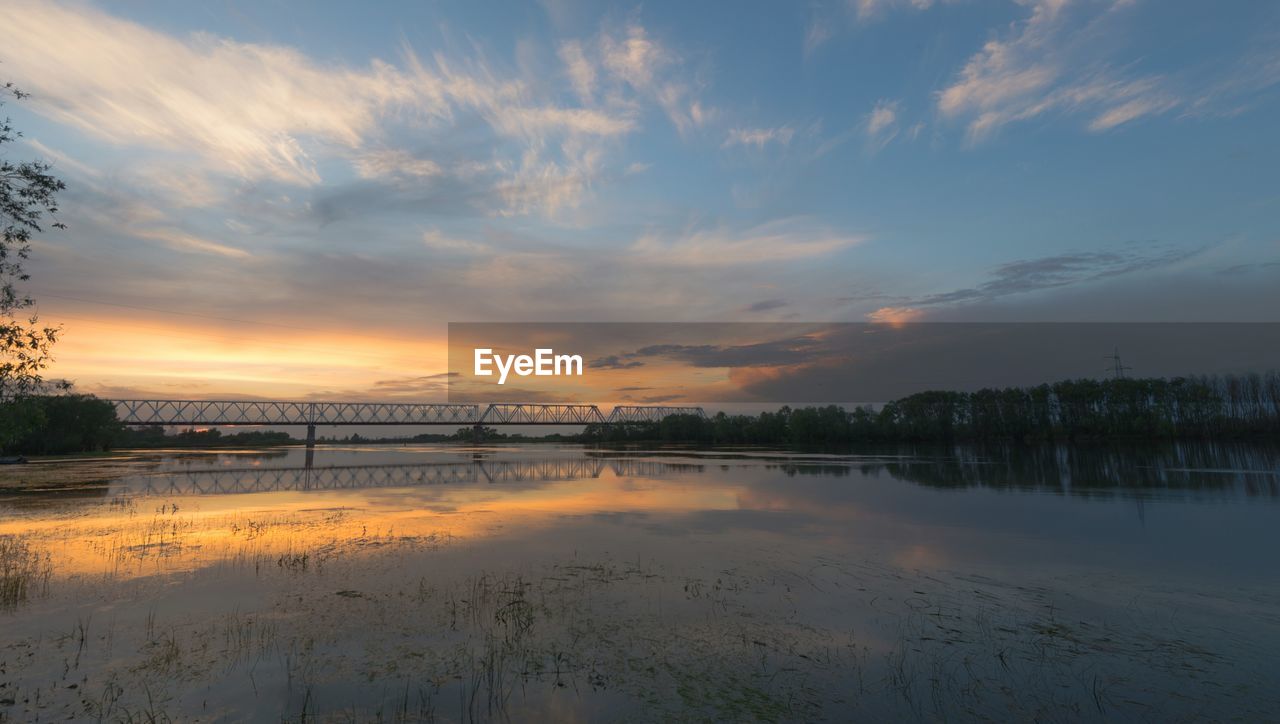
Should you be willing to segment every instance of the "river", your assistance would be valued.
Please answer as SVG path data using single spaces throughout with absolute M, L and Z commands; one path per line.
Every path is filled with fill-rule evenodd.
M 644 448 L 615 450 L 540 444 L 480 446 L 322 446 L 309 456 L 305 449 L 141 451 L 103 459 L 36 463 L 0 469 L 0 719 L 268 721 L 293 720 L 895 720 L 1268 719 L 1280 711 L 1273 664 L 1280 659 L 1280 449 L 1256 445 L 1173 445 L 1136 448 L 907 448 L 830 453 L 751 449 Z

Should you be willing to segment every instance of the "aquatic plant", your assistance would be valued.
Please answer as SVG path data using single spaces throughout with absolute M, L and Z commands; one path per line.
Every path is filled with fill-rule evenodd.
M 27 542 L 18 536 L 6 535 L 0 537 L 0 609 L 11 609 L 24 602 L 34 593 L 42 593 L 46 591 L 52 571 L 48 558 L 31 549 Z

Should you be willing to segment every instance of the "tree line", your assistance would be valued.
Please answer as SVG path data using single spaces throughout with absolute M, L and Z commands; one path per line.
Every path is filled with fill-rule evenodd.
M 1080 379 L 1028 387 L 984 389 L 973 392 L 925 391 L 876 407 L 868 405 L 847 409 L 837 406 L 790 408 L 755 415 L 671 416 L 659 422 L 609 426 L 589 425 L 582 438 L 612 442 L 641 441 L 690 442 L 709 444 L 828 444 L 868 442 L 997 441 L 1078 441 L 1120 439 L 1168 440 L 1181 439 L 1227 439 L 1280 436 L 1280 374 L 1274 371 L 1264 374 L 1156 378 Z
M 1266 374 L 1066 381 L 1038 386 L 979 390 L 975 392 L 925 391 L 877 407 L 863 406 L 848 409 L 835 405 L 781 409 L 756 415 L 671 415 L 658 422 L 586 426 L 580 434 L 556 434 L 544 440 L 587 442 L 664 442 L 721 445 L 830 445 L 872 442 L 1063 442 L 1109 440 L 1222 440 L 1256 438 L 1280 439 L 1280 374 L 1273 371 Z M 166 436 L 161 428 L 127 429 L 116 419 L 114 406 L 89 394 L 33 395 L 0 403 L 0 450 L 7 454 L 57 454 L 125 447 L 252 445 L 287 444 L 295 441 L 285 432 L 248 431 L 225 435 L 216 430 L 183 432 Z M 452 434 L 423 434 L 406 440 L 369 440 L 353 434 L 348 442 L 469 442 L 475 439 L 473 428 L 465 427 Z M 540 439 L 485 428 L 483 440 L 534 441 Z

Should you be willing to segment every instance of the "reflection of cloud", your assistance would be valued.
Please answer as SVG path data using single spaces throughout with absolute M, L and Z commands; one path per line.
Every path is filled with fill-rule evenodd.
M 921 544 L 913 544 L 905 547 L 897 551 L 893 556 L 894 563 L 905 568 L 914 569 L 936 570 L 941 568 L 947 562 L 947 558 L 938 547 Z

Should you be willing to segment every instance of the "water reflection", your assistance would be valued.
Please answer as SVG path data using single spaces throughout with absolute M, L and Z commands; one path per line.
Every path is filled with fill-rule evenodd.
M 1262 445 L 1201 443 L 1197 444 L 1173 444 L 1143 448 L 1032 446 L 1012 448 L 955 448 L 944 461 L 908 460 L 887 464 L 886 469 L 894 477 L 924 485 L 947 488 L 978 487 L 1011 490 L 1033 490 L 1090 497 L 1095 495 L 1131 497 L 1167 496 L 1180 493 L 1202 497 L 1243 495 L 1273 498 L 1280 494 L 1280 448 Z
M 1208 711 L 1254 720 L 1279 707 L 1265 664 L 1280 655 L 1280 587 L 1267 575 L 1280 535 L 1280 457 L 1274 447 L 1238 445 L 1113 448 L 920 448 L 839 452 L 667 449 L 606 450 L 544 445 L 462 448 L 424 445 L 263 451 L 176 451 L 3 471 L 0 489 L 0 625 L 10 638 L 1 649 L 0 720 L 60 716 L 116 719 L 147 711 L 157 719 L 374 718 L 392 710 L 400 720 L 618 718 L 767 720 L 1036 719 L 1107 717 L 1168 720 Z
M 881 476 L 933 488 L 982 488 L 1104 498 L 1191 497 L 1197 498 L 1280 497 L 1280 447 L 1245 444 L 1172 444 L 1139 449 L 1057 446 L 911 448 L 855 454 L 805 453 L 760 450 L 706 451 L 693 449 L 617 450 L 541 450 L 536 447 L 494 448 L 470 451 L 430 449 L 426 462 L 421 448 L 386 451 L 370 448 L 324 451 L 325 464 L 315 465 L 313 450 L 279 450 L 155 456 L 117 474 L 75 479 L 71 485 L 0 486 L 0 497 L 10 494 L 13 504 L 40 499 L 90 499 L 120 495 L 198 495 L 567 481 L 600 478 L 606 471 L 614 478 L 662 478 L 683 474 L 698 475 L 708 471 L 763 470 L 789 477 L 872 478 Z M 359 458 L 362 464 L 343 464 Z
M 544 482 L 599 478 L 607 467 L 617 477 L 659 477 L 692 467 L 640 460 L 606 460 L 580 457 L 524 460 L 479 460 L 463 463 L 393 464 L 349 466 L 271 467 L 229 468 L 157 474 L 138 478 L 126 478 L 111 489 L 114 494 L 131 493 L 148 495 L 237 494 L 272 492 L 486 483 L 490 484 L 537 481 Z

